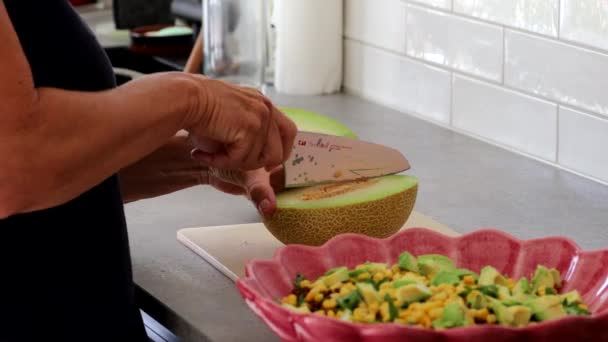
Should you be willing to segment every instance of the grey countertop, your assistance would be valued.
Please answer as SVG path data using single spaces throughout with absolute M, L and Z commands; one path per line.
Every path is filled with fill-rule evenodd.
M 278 105 L 303 108 L 325 114 L 338 119 L 359 134 L 362 139 L 383 143 L 399 149 L 407 156 L 413 166 L 409 173 L 420 178 L 420 188 L 416 209 L 464 233 L 483 227 L 495 227 L 521 238 L 535 238 L 550 235 L 562 235 L 570 238 L 586 249 L 608 248 L 608 187 L 450 131 L 405 114 L 344 94 L 313 97 L 285 96 L 270 92 L 270 96 Z M 196 187 L 158 198 L 129 204 L 126 208 L 135 280 L 139 286 L 161 305 L 163 317 L 157 317 L 188 341 L 273 341 L 277 339 L 245 306 L 232 282 L 176 240 L 176 230 L 186 227 L 258 222 L 254 208 L 243 198 L 232 197 L 204 187 Z M 97 26 L 104 30 L 108 29 L 102 16 L 91 14 Z
M 496 227 L 521 238 L 533 238 L 551 235 L 562 235 L 572 238 L 584 249 L 608 248 L 608 187 L 447 130 L 399 112 L 379 106 L 349 95 L 313 97 L 282 96 L 271 92 L 270 97 L 279 105 L 304 108 L 329 115 L 343 122 L 365 139 L 396 147 L 406 155 L 413 166 L 409 173 L 420 177 L 420 189 L 416 209 L 463 233 L 482 227 Z M 243 303 L 233 283 L 200 258 L 176 241 L 176 230 L 185 227 L 258 222 L 256 211 L 244 199 L 227 196 L 207 188 L 199 187 L 155 199 L 129 205 L 127 211 L 136 283 L 168 307 L 184 333 L 201 332 L 212 341 L 271 341 L 275 339 Z

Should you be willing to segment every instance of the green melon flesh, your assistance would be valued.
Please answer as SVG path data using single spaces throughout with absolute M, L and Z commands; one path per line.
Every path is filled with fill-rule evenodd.
M 339 136 L 354 138 L 358 138 L 356 134 L 347 127 L 335 120 L 326 116 L 304 110 L 286 107 L 278 108 L 295 123 L 299 130 L 304 131 Z
M 372 180 L 375 182 L 373 185 L 360 187 L 346 193 L 320 199 L 310 200 L 303 200 L 302 197 L 312 193 L 325 191 L 328 187 L 327 185 L 321 185 L 299 189 L 289 190 L 278 195 L 277 200 L 277 205 L 281 208 L 310 209 L 345 206 L 378 200 L 384 198 L 400 193 L 416 185 L 418 181 L 415 177 L 402 175 L 391 175 Z M 335 186 L 339 191 L 342 187 L 341 183 L 336 185 L 328 185 L 330 187 Z M 344 184 L 350 184 L 350 182 Z

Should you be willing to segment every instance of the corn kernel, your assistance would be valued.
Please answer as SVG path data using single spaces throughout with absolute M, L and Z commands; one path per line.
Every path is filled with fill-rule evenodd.
M 330 311 L 327 311 L 327 316 L 330 317 L 336 317 L 336 313 L 332 310 L 328 310 Z
M 310 288 L 311 286 L 311 282 L 308 280 L 302 280 L 300 283 L 300 287 L 305 288 Z
M 381 284 L 379 288 L 381 290 L 385 290 L 385 291 L 393 288 L 393 287 L 392 283 L 388 282 L 385 282 Z M 382 298 L 383 298 L 383 294 L 381 293 Z
M 394 318 L 394 323 L 403 324 L 407 324 L 407 321 L 406 321 L 402 319 L 396 318 L 395 320 Z
M 339 282 L 335 284 L 330 287 L 330 291 L 331 290 L 333 291 L 338 290 L 343 287 L 344 284 L 341 282 Z
M 542 288 L 539 288 L 537 292 L 540 296 L 544 296 L 546 293 L 546 288 L 544 287 L 540 287 Z
M 393 265 L 391 269 L 394 272 L 392 273 L 398 274 L 399 270 L 400 272 L 400 267 L 396 264 L 394 265 Z
M 514 287 L 516 283 L 514 279 L 510 278 L 506 280 L 506 285 L 509 289 L 513 289 L 513 287 Z
M 316 295 L 316 293 L 311 291 L 310 292 L 309 291 L 305 297 L 305 301 L 308 302 L 312 302 L 314 299 Z
M 412 310 L 418 310 L 422 309 L 422 305 L 423 304 L 415 302 L 417 303 L 413 303 L 409 305 L 409 308 Z
M 392 279 L 392 278 L 394 274 L 395 273 L 391 270 L 386 270 L 384 273 L 385 277 Z
M 380 307 L 380 312 L 382 319 L 384 322 L 388 322 L 390 319 L 389 307 L 387 302 L 383 302 L 381 306 Z
M 474 313 L 473 311 L 473 316 L 478 319 L 483 320 L 487 320 L 487 318 L 489 314 L 488 310 L 485 308 L 477 310 L 476 309 Z
M 297 298 L 294 294 L 290 294 L 283 299 L 283 303 L 286 303 L 295 306 L 297 305 Z
M 429 311 L 432 309 L 437 308 L 442 308 L 444 305 L 444 303 L 439 301 L 431 301 L 423 304 L 422 305 L 423 309 L 428 312 Z
M 353 312 L 353 318 L 357 321 L 364 321 L 365 317 L 368 311 L 362 308 L 355 308 Z
M 323 301 L 322 306 L 323 308 L 327 310 L 328 309 L 334 309 L 336 306 L 337 305 L 336 300 L 332 299 L 327 299 Z
M 380 307 L 379 303 L 372 303 L 368 305 L 368 310 L 373 313 L 375 314 L 379 311 Z
M 492 324 L 496 323 L 496 316 L 493 314 L 489 314 L 486 319 L 486 322 L 490 324 Z M 530 322 L 530 324 L 532 323 L 534 322 Z
M 420 323 L 426 328 L 432 327 L 431 326 L 431 321 L 429 317 L 425 315 L 421 317 Z
M 588 310 L 588 306 L 586 304 L 582 304 L 582 303 L 578 305 L 579 308 L 585 310 L 589 311 Z
M 314 301 L 316 302 L 320 302 L 322 301 L 324 296 L 322 295 L 324 294 L 319 293 L 314 296 Z
M 326 314 L 324 310 L 318 310 L 314 312 L 314 314 L 321 315 L 321 316 L 325 316 Z
M 361 281 L 364 280 L 370 279 L 371 277 L 371 275 L 367 272 L 365 272 L 357 276 L 357 279 Z
M 383 272 L 378 272 L 376 273 L 375 273 L 372 279 L 376 282 L 378 282 L 383 279 L 384 279 L 384 275 Z
M 419 311 L 418 312 L 414 312 L 409 315 L 408 318 L 408 322 L 416 323 L 421 321 L 420 320 L 422 319 L 423 313 Z
M 463 281 L 465 285 L 473 285 L 475 282 L 474 278 L 470 275 L 466 275 L 465 277 L 464 275 Z
M 438 319 L 441 315 L 443 311 L 443 309 L 441 308 L 434 308 L 429 311 L 429 317 L 433 320 Z
M 444 300 L 448 299 L 448 293 L 446 292 L 440 292 L 433 296 L 434 301 L 435 300 Z

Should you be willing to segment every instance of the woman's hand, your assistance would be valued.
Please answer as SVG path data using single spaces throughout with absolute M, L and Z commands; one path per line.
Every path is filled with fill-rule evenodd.
M 278 173 L 267 172 L 264 168 L 248 171 L 230 171 L 214 169 L 195 160 L 191 156 L 192 146 L 188 140 L 187 134 L 178 134 L 154 152 L 120 171 L 120 176 L 123 198 L 126 203 L 167 194 L 197 185 L 210 185 L 225 193 L 236 195 L 244 195 L 251 200 L 262 216 L 268 216 L 272 215 L 276 207 L 275 191 L 280 190 L 282 186 L 281 180 L 277 178 Z
M 271 101 L 256 89 L 237 86 L 221 81 L 208 79 L 193 75 L 198 82 L 200 93 L 193 96 L 193 104 L 186 129 L 190 133 L 193 143 L 198 147 L 192 157 L 212 167 L 220 169 L 241 170 L 253 170 L 261 168 L 271 169 L 279 165 L 289 157 L 296 132 L 296 125 L 276 108 Z

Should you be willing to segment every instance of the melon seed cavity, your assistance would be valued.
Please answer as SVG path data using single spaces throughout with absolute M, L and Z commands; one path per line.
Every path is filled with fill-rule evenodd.
M 379 182 L 379 179 L 366 179 L 360 180 L 351 181 L 340 183 L 332 184 L 312 189 L 309 189 L 305 191 L 299 196 L 302 201 L 306 201 L 317 200 L 334 197 L 351 192 L 361 189 L 369 187 Z

